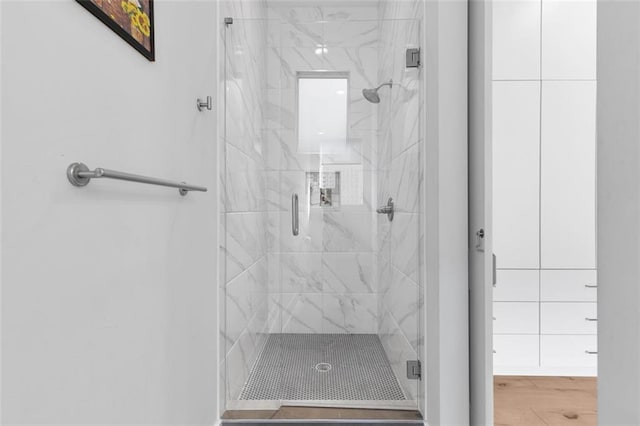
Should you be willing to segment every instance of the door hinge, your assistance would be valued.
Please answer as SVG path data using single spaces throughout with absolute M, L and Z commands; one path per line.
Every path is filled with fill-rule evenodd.
M 418 360 L 408 360 L 406 364 L 407 364 L 407 378 L 411 380 L 421 380 L 421 362 Z
M 410 48 L 406 50 L 406 67 L 409 68 L 419 68 L 421 64 L 421 52 L 420 48 Z

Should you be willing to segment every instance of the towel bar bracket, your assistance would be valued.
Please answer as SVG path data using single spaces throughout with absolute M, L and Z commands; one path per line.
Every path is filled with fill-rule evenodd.
M 85 164 L 81 163 L 72 163 L 67 169 L 67 175 L 68 179 L 73 186 L 81 187 L 85 186 L 90 182 L 91 178 L 86 176 L 80 176 L 80 172 L 90 172 L 90 170 Z

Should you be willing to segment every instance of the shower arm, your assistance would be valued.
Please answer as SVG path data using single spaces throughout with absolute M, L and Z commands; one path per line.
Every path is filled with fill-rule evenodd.
M 392 89 L 394 82 L 393 84 L 393 80 L 389 80 L 389 81 L 378 86 L 375 90 L 376 91 L 377 91 L 383 87 L 386 86 L 390 86 Z

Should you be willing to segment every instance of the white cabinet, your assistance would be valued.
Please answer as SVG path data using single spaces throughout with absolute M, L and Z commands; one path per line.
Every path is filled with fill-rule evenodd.
M 500 80 L 510 79 L 515 80 L 540 80 L 540 56 L 541 0 L 511 0 L 493 2 L 493 80 Z
M 493 177 L 494 251 L 497 256 L 497 268 L 539 268 L 539 205 L 540 99 L 540 82 L 494 82 L 493 89 Z
M 502 367 L 518 367 L 522 366 L 531 367 L 537 367 L 539 364 L 539 336 L 535 335 L 496 335 L 493 340 L 494 356 L 494 365 Z
M 502 0 L 493 4 L 493 110 L 492 114 L 493 208 L 493 250 L 497 257 L 497 277 L 494 289 L 494 365 L 496 374 L 571 375 L 592 375 L 596 373 L 597 315 L 596 236 L 596 0 Z
M 542 79 L 596 79 L 596 42 L 597 0 L 542 0 Z
M 536 302 L 493 302 L 493 314 L 494 334 L 539 334 L 539 304 Z
M 588 367 L 592 368 L 594 373 L 597 366 L 597 336 L 553 336 L 543 335 L 540 339 L 540 363 L 542 367 L 563 367 L 567 366 L 574 367 Z
M 596 150 L 595 145 L 596 83 L 592 81 L 564 81 L 558 82 L 544 81 L 542 88 L 541 179 L 541 268 L 546 269 L 587 269 L 596 267 L 595 250 L 595 216 Z
M 568 335 L 591 334 L 597 334 L 597 303 L 572 303 L 546 302 L 541 304 L 540 309 L 540 322 L 541 334 L 564 334 Z
M 527 302 L 539 302 L 539 291 L 540 270 L 497 270 L 496 283 L 493 290 L 493 300 L 496 302 L 514 302 L 518 301 Z
M 544 302 L 567 302 L 571 301 L 580 302 L 595 302 L 597 299 L 597 270 L 542 270 L 540 273 L 540 299 Z

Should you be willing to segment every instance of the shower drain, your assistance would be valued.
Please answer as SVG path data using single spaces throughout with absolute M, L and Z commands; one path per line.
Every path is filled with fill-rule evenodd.
M 323 362 L 322 363 L 318 363 L 315 367 L 315 369 L 319 372 L 327 372 L 331 370 L 332 368 L 331 364 Z

